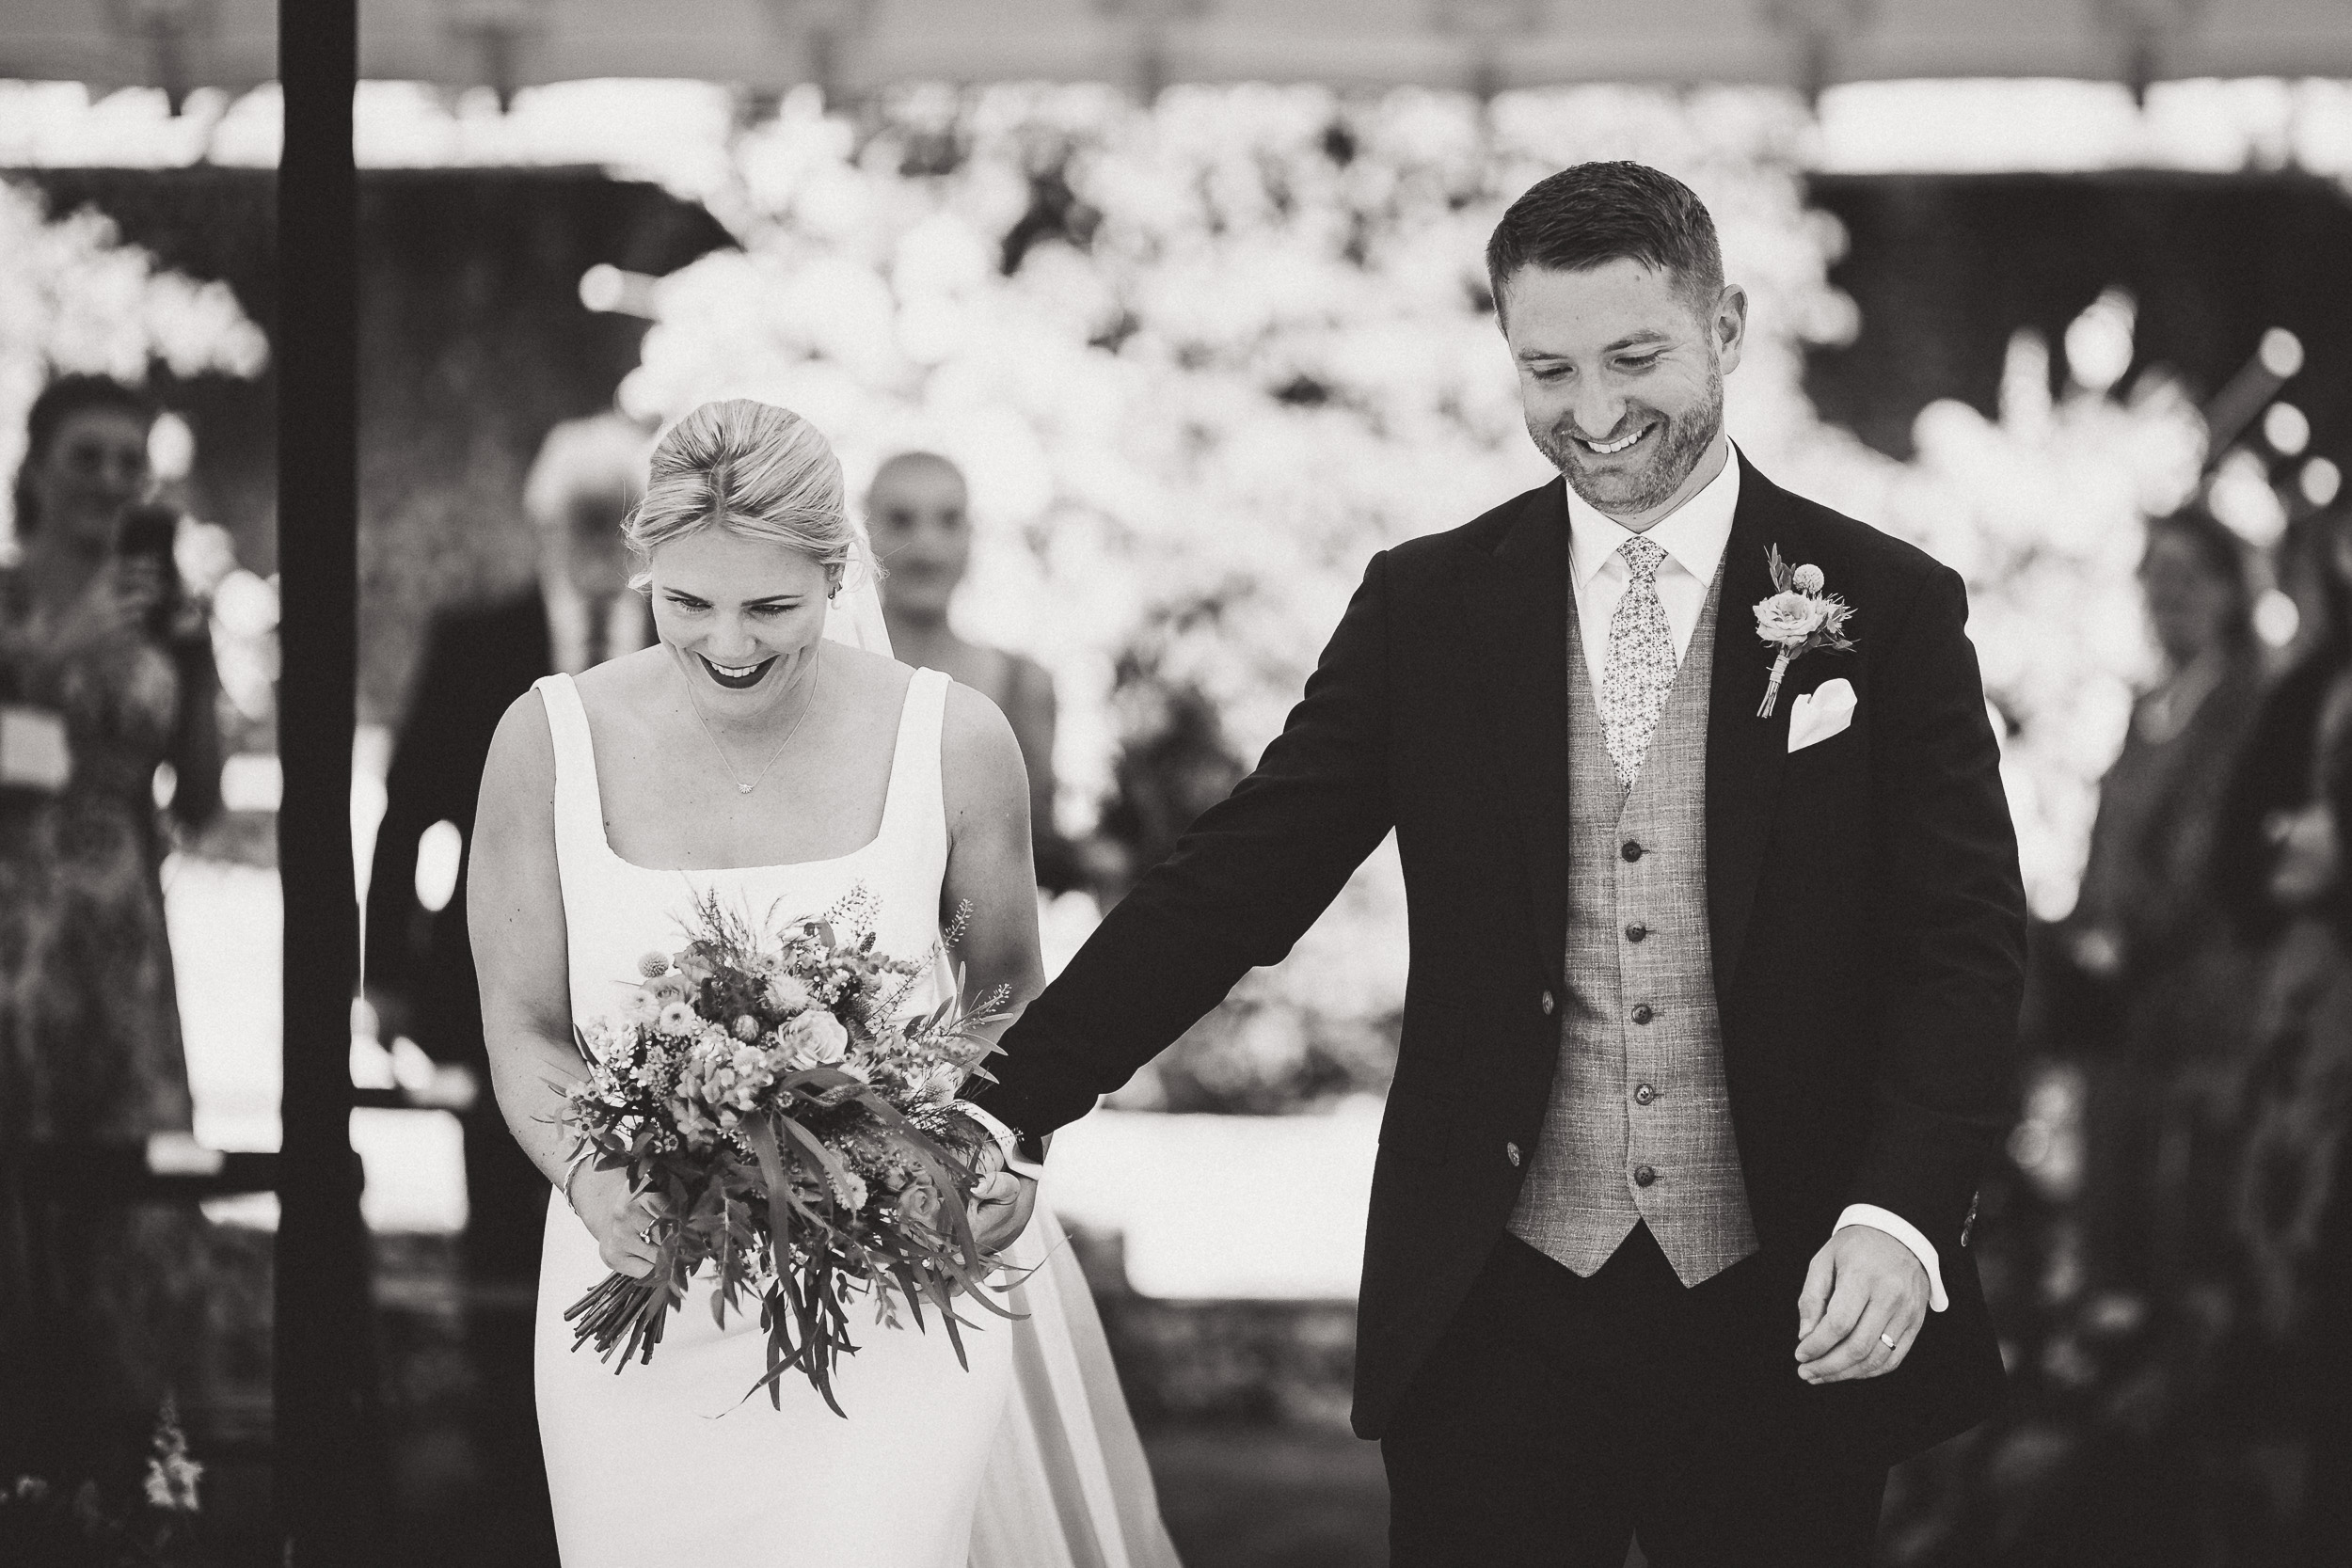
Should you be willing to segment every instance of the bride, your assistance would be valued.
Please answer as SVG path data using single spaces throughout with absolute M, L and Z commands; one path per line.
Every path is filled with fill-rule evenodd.
M 566 1568 L 709 1560 L 787 1568 L 1172 1568 L 1175 1561 L 1091 1304 L 1049 1212 L 1030 1213 L 1035 1187 L 992 1150 L 972 1214 L 983 1248 L 1005 1257 L 1013 1321 L 967 1307 L 966 1369 L 943 1332 L 876 1326 L 853 1307 L 860 1348 L 834 1373 L 845 1421 L 798 1378 L 784 1381 L 782 1411 L 746 1394 L 766 1369 L 756 1312 L 713 1323 L 707 1277 L 698 1277 L 649 1364 L 615 1368 L 573 1346 L 562 1311 L 611 1271 L 650 1273 L 649 1210 L 625 1172 L 580 1163 L 559 1125 L 563 1085 L 582 1076 L 572 1032 L 634 983 L 639 955 L 674 948 L 700 894 L 778 919 L 818 913 L 859 888 L 873 897 L 881 950 L 919 957 L 960 908 L 971 911 L 958 956 L 974 999 L 1005 985 L 1018 1008 L 1041 987 L 1025 768 L 1009 724 L 981 694 L 892 661 L 834 456 L 813 426 L 782 407 L 735 399 L 699 406 L 662 438 L 644 500 L 624 528 L 652 605 L 657 644 L 573 677 L 543 679 L 501 722 L 482 784 L 469 903 L 495 1089 L 508 1125 L 551 1185 L 537 1305 L 536 1402 L 559 1542 Z M 940 1000 L 937 983 L 906 1002 L 917 1013 Z

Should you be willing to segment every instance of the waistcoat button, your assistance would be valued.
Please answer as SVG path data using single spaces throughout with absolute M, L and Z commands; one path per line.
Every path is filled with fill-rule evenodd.
M 1644 1106 L 1651 1104 L 1657 1099 L 1657 1092 L 1652 1085 L 1646 1083 L 1641 1083 L 1633 1093 L 1636 1102 Z
M 1629 927 L 1625 932 L 1629 942 L 1638 943 L 1644 941 L 1650 934 L 1648 928 L 1644 925 L 1638 923 Z
M 1514 1142 L 1506 1142 L 1504 1150 L 1507 1161 L 1512 1166 L 1517 1167 L 1521 1164 L 1521 1155 L 1518 1146 Z
M 1635 1185 L 1645 1188 L 1650 1186 L 1656 1179 L 1656 1173 L 1653 1167 L 1647 1164 L 1637 1165 L 1632 1174 Z
M 1539 1004 L 1542 1012 L 1547 1016 L 1552 1015 L 1556 1007 L 1556 1002 L 1553 993 L 1547 990 L 1542 993 Z
M 1629 862 L 1637 862 L 1645 852 L 1643 846 L 1634 841 L 1627 841 L 1622 847 L 1621 852 L 1623 859 Z
M 1652 1009 L 1646 1005 L 1637 1006 L 1631 1012 L 1631 1021 L 1638 1025 L 1645 1025 L 1651 1022 L 1654 1016 Z

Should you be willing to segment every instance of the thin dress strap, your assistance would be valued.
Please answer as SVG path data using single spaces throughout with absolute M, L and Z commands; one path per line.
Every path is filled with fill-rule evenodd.
M 946 699 L 953 679 L 943 673 L 926 668 L 916 670 L 903 700 L 881 835 L 895 840 L 907 831 L 945 832 L 944 787 L 942 782 L 942 741 Z
M 546 711 L 555 759 L 554 817 L 559 847 L 570 839 L 588 848 L 603 846 L 602 811 L 590 727 L 574 678 L 567 673 L 555 673 L 534 682 Z

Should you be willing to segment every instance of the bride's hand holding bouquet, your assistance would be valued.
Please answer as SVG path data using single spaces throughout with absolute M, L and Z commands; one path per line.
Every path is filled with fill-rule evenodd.
M 626 1167 L 599 1167 L 585 1150 L 567 1175 L 564 1191 L 575 1213 L 597 1243 L 602 1262 L 616 1275 L 642 1280 L 654 1271 L 657 1252 L 644 1236 L 658 1215 L 646 1194 L 637 1190 Z

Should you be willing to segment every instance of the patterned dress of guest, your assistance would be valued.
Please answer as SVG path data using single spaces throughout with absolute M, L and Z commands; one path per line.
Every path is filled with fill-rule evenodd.
M 152 781 L 167 756 L 216 755 L 210 649 L 196 641 L 168 649 L 135 627 L 66 658 L 41 657 L 36 641 L 11 638 L 0 689 L 12 703 L 63 718 L 72 768 L 59 791 L 0 789 L 0 1289 L 11 1397 L 0 1401 L 0 1458 L 62 1474 L 107 1472 L 142 1440 L 167 1389 L 187 1394 L 205 1325 L 206 1225 L 193 1208 L 111 1205 L 84 1193 L 42 1195 L 36 1146 L 141 1145 L 151 1133 L 189 1132 L 193 1119 L 159 870 L 167 844 Z M 30 582 L 20 573 L 0 573 L 0 626 L 20 632 L 37 624 Z M 201 783 L 187 791 L 203 812 Z

